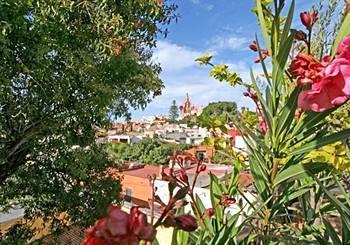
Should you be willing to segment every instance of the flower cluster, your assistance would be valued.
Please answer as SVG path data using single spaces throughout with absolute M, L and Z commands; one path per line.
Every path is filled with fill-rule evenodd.
M 258 96 L 257 96 L 256 92 L 250 90 L 250 88 L 248 88 L 248 90 L 242 94 L 246 97 L 248 97 L 252 99 L 256 105 L 259 116 L 258 121 L 259 119 L 259 126 L 262 133 L 264 135 L 267 133 L 268 127 L 266 120 L 264 117 L 264 115 L 260 104 L 258 100 Z
M 300 94 L 298 100 L 298 106 L 299 108 L 297 117 L 300 116 L 300 111 L 310 111 L 321 112 L 340 105 L 346 102 L 350 97 L 350 36 L 344 38 L 339 45 L 334 59 L 327 55 L 320 61 L 311 54 L 310 41 L 312 29 L 318 18 L 318 10 L 314 10 L 310 12 L 304 12 L 300 14 L 300 18 L 303 25 L 305 26 L 309 33 L 307 41 L 306 38 L 306 34 L 301 31 L 297 32 L 296 39 L 306 42 L 308 49 L 308 54 L 300 53 L 292 60 L 289 70 L 290 74 L 297 79 L 298 85 L 305 88 Z
M 318 11 L 316 10 L 314 10 L 310 12 L 304 12 L 300 14 L 300 18 L 303 25 L 309 30 L 311 30 L 314 24 L 317 22 L 318 18 Z
M 269 55 L 269 54 L 268 50 L 264 49 L 261 49 L 259 50 L 256 42 L 254 41 L 253 43 L 249 45 L 249 47 L 252 51 L 256 52 L 260 51 L 260 55 L 259 56 L 255 58 L 254 62 L 256 63 L 260 63 L 262 58 L 262 60 L 265 60 Z M 260 57 L 261 54 L 261 59 Z
M 85 241 L 84 240 L 84 245 L 106 245 L 110 244 L 127 245 L 138 245 L 141 240 L 149 241 L 153 241 L 155 237 L 156 233 L 155 229 L 152 225 L 147 223 L 147 216 L 143 213 L 136 207 L 133 207 L 131 210 L 130 215 L 122 210 L 118 207 L 114 206 L 110 206 L 108 209 L 108 213 L 107 217 L 101 219 L 96 222 L 95 225 L 88 230 L 88 235 Z
M 332 61 L 330 56 L 325 56 L 321 63 L 313 56 L 300 53 L 292 62 L 290 68 L 291 74 L 296 77 L 299 85 L 304 86 L 311 86 L 311 88 L 300 93 L 298 101 L 298 106 L 304 111 L 311 110 L 317 112 L 321 112 L 344 103 L 350 98 L 350 35 L 342 40 L 338 48 L 335 58 Z

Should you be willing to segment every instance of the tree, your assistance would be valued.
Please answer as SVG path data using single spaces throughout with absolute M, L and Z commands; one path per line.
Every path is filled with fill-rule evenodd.
M 118 181 L 106 176 L 104 170 L 111 165 L 104 147 L 96 145 L 95 140 L 96 129 L 110 124 L 110 118 L 127 116 L 129 107 L 144 108 L 153 97 L 160 94 L 163 84 L 159 77 L 160 67 L 152 62 L 150 48 L 155 46 L 158 34 L 166 34 L 165 26 L 172 20 L 175 7 L 171 4 L 142 0 L 138 1 L 120 0 L 93 1 L 83 0 L 76 1 L 56 0 L 9 0 L 0 2 L 0 60 L 0 206 L 5 209 L 17 204 L 26 209 L 25 218 L 30 220 L 39 217 L 53 220 L 52 224 L 53 228 L 60 226 L 63 220 L 54 219 L 64 212 L 71 225 L 89 225 L 104 213 L 107 205 L 118 200 L 120 186 Z
M 211 118 L 220 120 L 226 123 L 232 122 L 235 119 L 238 112 L 237 108 L 237 104 L 234 102 L 214 102 L 210 103 L 204 108 L 202 113 L 199 117 L 200 122 L 203 118 Z
M 190 148 L 190 145 L 184 144 L 169 144 L 163 143 L 160 139 L 156 138 L 146 138 L 141 141 L 132 145 L 125 144 L 119 143 L 115 143 L 111 145 L 109 151 L 112 158 L 117 161 L 139 161 L 144 164 L 157 165 L 166 164 L 168 157 L 172 155 L 174 150 L 180 153 L 182 151 Z
M 246 127 L 250 129 L 257 129 L 258 123 L 258 113 L 251 111 L 247 108 L 242 108 L 241 112 L 239 114 L 240 122 Z
M 177 107 L 176 102 L 177 101 L 173 100 L 169 110 L 169 121 L 174 122 L 176 121 L 179 116 L 178 105 Z

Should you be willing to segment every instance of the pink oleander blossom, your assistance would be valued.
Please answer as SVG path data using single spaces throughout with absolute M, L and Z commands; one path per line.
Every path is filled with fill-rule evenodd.
M 300 53 L 295 58 L 292 62 L 289 70 L 294 77 L 297 77 L 297 81 L 299 85 L 304 85 L 318 82 L 322 79 L 324 68 L 325 68 L 323 64 L 313 57 L 313 56 Z
M 84 240 L 84 245 L 107 245 L 111 244 L 116 245 L 138 245 L 141 240 L 149 241 L 153 241 L 155 237 L 156 233 L 155 228 L 151 225 L 147 223 L 147 216 L 139 211 L 137 207 L 133 207 L 131 210 L 130 215 L 123 211 L 119 207 L 113 206 L 108 207 L 108 216 L 104 218 L 97 221 L 93 227 L 88 230 L 88 235 L 85 241 Z
M 324 71 L 324 75 L 321 81 L 312 85 L 311 89 L 301 92 L 298 99 L 298 103 L 299 107 L 305 111 L 310 110 L 317 112 L 321 112 L 334 107 L 342 104 L 346 102 L 350 97 L 350 60 L 342 58 L 337 58 L 327 66 Z
M 346 36 L 339 45 L 337 51 L 337 58 L 344 58 L 348 60 L 350 60 L 350 36 Z
M 303 86 L 311 83 L 311 88 L 300 93 L 298 100 L 298 105 L 304 112 L 309 110 L 317 112 L 321 112 L 340 105 L 346 102 L 350 97 L 350 35 L 342 40 L 338 47 L 336 56 L 334 60 L 331 60 L 330 56 L 325 56 L 321 62 L 319 62 L 313 57 L 309 55 L 300 54 L 293 60 L 290 68 L 290 72 L 297 77 L 298 84 Z

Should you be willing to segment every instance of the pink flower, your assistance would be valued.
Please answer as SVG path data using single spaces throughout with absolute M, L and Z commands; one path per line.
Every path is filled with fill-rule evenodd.
M 155 228 L 151 225 L 147 223 L 147 216 L 139 211 L 137 207 L 133 207 L 131 210 L 130 215 L 123 211 L 119 208 L 115 206 L 110 206 L 108 209 L 108 216 L 104 218 L 97 221 L 93 227 L 88 230 L 88 236 L 84 242 L 84 245 L 107 245 L 111 244 L 120 245 L 138 245 L 140 240 L 153 241 L 155 237 L 156 233 Z
M 346 36 L 339 45 L 337 51 L 337 58 L 344 58 L 349 60 L 350 58 L 350 36 Z
M 337 58 L 332 62 L 325 68 L 323 76 L 321 81 L 312 85 L 311 89 L 306 91 L 301 92 L 298 99 L 298 103 L 299 107 L 305 111 L 310 110 L 317 112 L 321 112 L 334 107 L 342 104 L 346 102 L 350 97 L 350 60 L 342 58 Z
M 294 77 L 297 77 L 297 80 L 298 84 L 302 85 L 306 85 L 306 84 L 319 82 L 322 79 L 325 66 L 312 56 L 301 53 L 299 53 L 291 63 L 289 70 Z
M 182 215 L 175 217 L 176 226 L 180 229 L 184 230 L 189 232 L 194 231 L 198 228 L 198 224 L 196 219 L 193 216 L 189 215 Z

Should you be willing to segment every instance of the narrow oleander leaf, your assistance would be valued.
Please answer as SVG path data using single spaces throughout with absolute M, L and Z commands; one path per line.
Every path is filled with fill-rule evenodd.
M 218 245 L 233 244 L 233 239 L 230 239 L 230 234 L 235 224 L 234 222 L 231 226 L 227 225 L 222 226 L 222 227 L 219 231 L 215 236 L 211 242 L 210 244 L 213 245 Z
M 350 129 L 346 129 L 339 132 L 320 138 L 316 137 L 316 139 L 312 140 L 313 141 L 309 142 L 295 150 L 289 153 L 290 157 L 292 155 L 296 155 L 310 152 L 312 150 L 331 144 L 335 142 L 344 140 L 349 138 L 350 136 Z
M 293 19 L 295 6 L 295 2 L 296 1 L 292 0 L 291 5 L 289 9 L 289 10 L 285 23 L 283 31 L 281 38 L 281 42 L 279 43 L 283 44 L 285 43 L 289 33 Z M 283 48 L 282 46 L 281 48 Z
M 259 23 L 261 27 L 263 37 L 268 50 L 270 54 L 272 54 L 271 45 L 269 37 L 266 23 L 263 11 L 262 6 L 261 0 L 257 0 L 257 7 Z
M 152 243 L 152 245 L 160 245 L 157 239 L 155 239 Z
M 285 170 L 284 167 L 276 176 L 274 184 L 274 186 L 276 186 L 282 183 L 286 182 L 290 182 L 296 180 L 305 178 L 310 177 L 314 175 L 330 168 L 329 164 L 325 163 L 314 162 L 310 163 L 300 163 L 293 165 L 288 166 Z
M 250 74 L 252 82 L 255 92 L 256 92 L 264 114 L 265 120 L 266 120 L 269 127 L 271 130 L 272 124 L 271 126 L 272 120 L 272 108 L 269 108 L 259 89 L 253 72 L 252 67 L 250 70 Z
M 202 216 L 208 230 L 209 233 L 213 235 L 214 233 L 213 229 L 210 222 L 210 217 L 205 217 L 204 214 L 206 209 L 201 199 L 198 195 L 197 193 L 195 197 L 197 205 L 200 213 Z M 214 206 L 213 203 L 212 206 Z
M 325 224 L 326 232 L 331 239 L 333 244 L 337 244 L 341 245 L 342 243 L 338 235 L 338 234 L 328 220 L 324 218 L 322 218 L 323 222 L 324 226 Z
M 336 54 L 338 47 L 338 46 L 343 39 L 350 34 L 350 14 L 348 13 L 346 17 L 345 17 L 339 30 L 336 38 L 333 44 L 332 51 L 332 56 L 333 58 Z
M 263 58 L 260 45 L 257 35 L 255 37 L 256 44 L 258 49 L 258 53 L 261 65 L 264 73 L 264 77 L 265 77 L 270 87 L 272 86 L 272 83 L 270 78 L 270 74 L 269 74 L 266 66 L 265 61 Z
M 293 91 L 287 101 L 285 106 L 282 108 L 280 113 L 279 118 L 277 125 L 276 134 L 277 136 L 281 134 L 287 127 L 287 126 L 291 124 L 295 117 L 295 112 L 297 108 L 297 106 L 298 96 L 302 88 L 298 87 L 293 90 Z
M 261 163 L 260 165 L 258 161 L 253 161 L 253 159 L 250 159 L 250 165 L 251 171 L 254 181 L 254 183 L 256 187 L 258 190 L 259 195 L 261 196 L 264 201 L 269 197 L 268 188 L 268 178 L 266 175 L 265 171 L 262 170 Z
M 291 48 L 294 40 L 295 34 L 295 30 L 292 30 L 290 35 L 289 35 L 287 39 L 280 48 L 278 54 L 276 58 L 276 65 L 273 67 L 276 67 L 275 71 L 273 75 L 273 79 L 272 79 L 277 86 L 282 85 L 284 77 L 285 67 L 287 63 Z
M 348 230 L 350 230 L 350 208 L 342 203 L 338 198 L 333 195 L 317 178 L 315 179 L 323 191 L 326 195 L 328 199 L 338 211 L 341 216 L 343 224 L 345 225 Z

